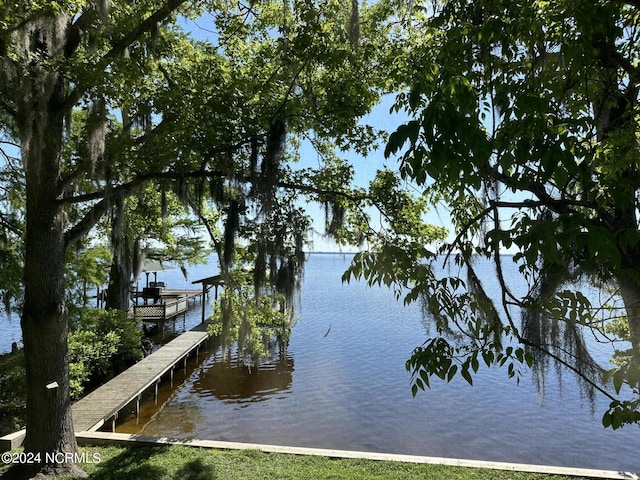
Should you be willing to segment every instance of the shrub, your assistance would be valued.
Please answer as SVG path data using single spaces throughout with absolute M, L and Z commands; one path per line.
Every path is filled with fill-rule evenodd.
M 102 310 L 87 308 L 81 310 L 79 329 L 69 334 L 70 374 L 70 385 L 72 398 L 78 398 L 88 385 L 94 385 L 105 381 L 133 364 L 142 357 L 141 340 L 142 333 L 133 320 L 124 312 L 113 310 Z
M 117 350 L 111 357 L 112 372 L 117 373 L 127 368 L 142 358 L 143 354 L 141 347 L 142 331 L 137 325 L 135 321 L 124 312 L 116 310 L 104 310 L 88 308 L 82 310 L 81 317 L 81 329 L 94 331 L 98 334 L 104 336 L 111 332 L 117 334 L 120 339 L 118 343 Z
M 69 334 L 69 362 L 70 390 L 72 399 L 78 398 L 84 390 L 84 386 L 91 380 L 102 379 L 108 376 L 111 372 L 111 358 L 118 350 L 120 338 L 116 333 L 110 332 L 105 335 L 89 330 L 76 331 Z
M 17 430 L 23 426 L 26 406 L 26 388 L 24 355 L 22 349 L 14 353 L 8 353 L 0 356 L 0 437 Z

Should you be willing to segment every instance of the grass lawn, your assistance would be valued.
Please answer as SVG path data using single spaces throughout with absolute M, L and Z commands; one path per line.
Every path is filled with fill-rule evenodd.
M 85 447 L 80 449 L 87 458 L 99 458 L 99 463 L 82 463 L 82 467 L 94 480 L 119 480 L 126 479 L 149 480 L 215 480 L 285 480 L 330 479 L 363 480 L 393 479 L 410 480 L 449 479 L 458 480 L 573 480 L 577 477 L 525 473 L 432 465 L 345 459 L 265 453 L 256 450 L 230 451 L 203 449 L 179 446 L 165 447 L 140 447 L 127 448 L 119 447 Z M 21 479 L 18 469 L 0 465 L 0 478 Z

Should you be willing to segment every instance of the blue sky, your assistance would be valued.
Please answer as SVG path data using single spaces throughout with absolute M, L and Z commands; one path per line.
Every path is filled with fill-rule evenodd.
M 386 168 L 397 171 L 399 164 L 397 157 L 385 159 L 384 152 L 387 140 L 383 137 L 378 148 L 365 157 L 352 150 L 338 154 L 354 166 L 354 187 L 367 187 L 370 181 L 374 179 L 377 171 Z M 383 130 L 388 134 L 392 133 L 399 126 L 410 118 L 404 113 L 389 112 L 395 101 L 395 95 L 386 95 L 382 100 L 372 111 L 361 120 L 361 124 L 368 124 L 379 130 Z M 310 247 L 314 251 L 355 251 L 359 248 L 341 247 L 317 234 L 312 237 L 313 243 Z M 432 207 L 426 219 L 429 223 L 445 227 L 451 230 L 451 225 L 446 210 Z M 304 145 L 301 150 L 301 161 L 298 165 L 302 168 L 309 167 L 318 167 L 318 155 L 310 145 Z M 307 209 L 312 216 L 316 220 L 314 228 L 317 232 L 322 232 L 324 228 L 324 210 L 319 206 L 308 205 Z M 375 222 L 376 213 L 372 211 L 372 218 Z M 408 184 L 407 188 L 417 188 Z
M 348 161 L 355 168 L 354 187 L 367 187 L 369 183 L 375 176 L 377 171 L 386 167 L 392 170 L 397 170 L 399 164 L 396 158 L 385 159 L 383 154 L 387 139 L 382 139 L 378 148 L 365 157 L 360 155 L 354 151 L 339 152 L 340 156 Z M 395 94 L 384 96 L 380 103 L 369 114 L 362 118 L 361 123 L 371 125 L 376 129 L 391 133 L 401 124 L 408 120 L 407 114 L 389 112 L 395 101 Z M 325 214 L 322 206 L 313 204 L 304 204 L 305 208 L 314 220 L 314 230 L 319 233 L 312 234 L 310 248 L 314 251 L 348 251 L 357 250 L 357 247 L 349 248 L 341 247 L 319 234 L 324 231 Z M 216 43 L 214 17 L 209 13 L 196 20 L 181 20 L 180 25 L 196 39 Z M 318 155 L 308 141 L 301 146 L 299 168 L 320 167 Z M 447 227 L 451 227 L 446 210 L 437 211 L 433 206 L 427 219 L 430 223 Z M 371 215 L 375 217 L 375 211 Z

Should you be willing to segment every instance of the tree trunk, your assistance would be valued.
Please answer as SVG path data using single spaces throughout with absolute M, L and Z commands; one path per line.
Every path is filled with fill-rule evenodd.
M 629 276 L 625 275 L 620 275 L 617 280 L 620 286 L 621 295 L 624 303 L 628 321 L 628 325 L 634 358 L 640 361 L 640 285 Z
M 108 290 L 106 308 L 128 311 L 130 302 L 130 285 L 132 270 L 132 264 L 128 238 L 124 233 L 123 225 L 125 205 L 123 197 L 115 200 L 112 215 L 112 222 L 111 243 L 113 254 L 109 278 L 109 286 Z
M 21 322 L 25 353 L 27 402 L 25 451 L 40 455 L 42 471 L 82 474 L 78 467 L 65 461 L 64 454 L 78 452 L 73 426 L 69 389 L 67 308 L 65 304 L 64 273 L 65 256 L 64 215 L 59 196 L 60 153 L 63 128 L 61 101 L 63 94 L 62 82 L 55 78 L 49 78 L 50 83 L 45 85 L 32 85 L 33 91 L 23 93 L 31 98 L 33 107 L 29 108 L 25 102 L 19 124 L 22 144 L 22 157 L 26 171 L 26 222 L 24 283 L 25 291 L 24 306 Z

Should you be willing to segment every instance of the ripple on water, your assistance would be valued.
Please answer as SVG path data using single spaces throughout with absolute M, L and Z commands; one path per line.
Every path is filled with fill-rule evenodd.
M 549 373 L 543 402 L 527 371 L 519 384 L 507 378 L 506 370 L 481 368 L 470 388 L 462 378 L 448 383 L 434 381 L 430 390 L 413 398 L 410 391 L 410 376 L 404 366 L 412 350 L 427 338 L 418 305 L 403 307 L 387 289 L 369 288 L 359 283 L 343 284 L 339 278 L 347 263 L 338 255 L 312 255 L 306 268 L 297 323 L 293 329 L 286 357 L 251 370 L 232 357 L 224 361 L 219 351 L 207 358 L 171 396 L 160 411 L 152 414 L 151 419 L 140 422 L 145 433 L 232 441 L 358 450 L 621 470 L 640 471 L 640 430 L 632 426 L 615 432 L 603 429 L 599 419 L 608 406 L 604 399 L 597 399 L 593 416 L 589 403 L 581 398 L 580 390 L 570 374 L 564 374 L 561 388 L 554 372 Z

